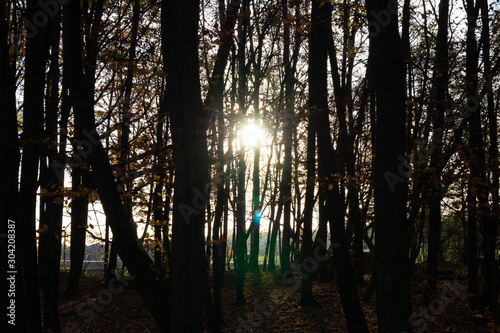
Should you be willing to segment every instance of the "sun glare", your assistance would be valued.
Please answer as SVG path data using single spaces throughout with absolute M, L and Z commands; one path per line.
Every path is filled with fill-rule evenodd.
M 259 125 L 255 123 L 247 123 L 241 128 L 240 133 L 240 138 L 242 142 L 246 148 L 255 148 L 262 144 L 264 137 L 263 131 Z

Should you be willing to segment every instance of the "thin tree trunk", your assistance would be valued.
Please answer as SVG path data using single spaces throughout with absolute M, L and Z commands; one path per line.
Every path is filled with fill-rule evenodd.
M 336 50 L 332 34 L 330 30 L 328 41 L 328 50 L 333 81 L 336 105 L 337 115 L 339 122 L 339 147 L 342 164 L 346 166 L 347 174 L 352 179 L 356 178 L 354 148 L 352 139 L 349 134 L 346 120 L 347 106 L 351 97 L 349 96 L 351 88 L 341 84 L 347 80 L 340 77 L 337 63 Z M 359 206 L 357 185 L 354 180 L 350 180 L 348 184 L 349 217 L 352 222 L 354 231 L 355 270 L 355 278 L 358 283 L 364 283 L 363 272 L 363 239 L 364 227 Z M 345 74 L 345 68 L 341 71 Z M 350 77 L 347 81 L 351 81 Z
M 260 154 L 261 144 L 259 141 L 254 148 L 253 182 L 252 193 L 252 207 L 251 246 L 248 271 L 256 273 L 259 272 L 259 265 L 258 261 L 260 245 L 260 230 L 261 208 L 262 210 L 260 199 Z M 255 65 L 254 102 L 253 100 L 255 121 L 259 127 L 260 123 L 258 118 L 260 106 L 260 93 L 259 93 L 261 82 L 261 76 L 260 72 L 261 70 L 262 48 L 258 49 L 257 61 Z M 264 193 L 266 189 L 264 187 L 263 192 Z
M 237 265 L 236 294 L 236 304 L 242 304 L 246 302 L 243 289 L 247 263 L 247 251 L 246 236 L 245 219 L 246 211 L 245 178 L 246 169 L 245 154 L 245 147 L 241 143 L 238 154 L 238 190 L 236 218 L 237 222 L 236 235 L 236 246 L 235 257 Z M 237 59 L 239 71 L 238 86 L 238 102 L 239 110 L 242 115 L 246 115 L 246 110 L 245 99 L 247 91 L 245 56 L 245 52 L 249 11 L 248 0 L 242 0 L 242 15 L 239 33 L 239 38 Z
M 348 245 L 344 225 L 344 201 L 339 192 L 339 185 L 337 179 L 333 176 L 340 171 L 336 161 L 337 155 L 333 148 L 330 133 L 327 85 L 327 49 L 323 46 L 328 42 L 331 20 L 331 5 L 315 0 L 312 5 L 312 20 L 309 65 L 309 97 L 311 112 L 317 112 L 316 127 L 320 173 L 327 176 L 325 180 L 326 204 L 328 208 L 328 217 L 331 223 L 333 255 L 338 281 L 338 288 L 349 332 L 368 332 L 368 326 L 361 306 L 348 251 Z
M 283 278 L 286 278 L 285 273 L 290 271 L 290 262 L 291 214 L 291 193 L 292 171 L 291 165 L 292 161 L 291 151 L 292 147 L 293 108 L 293 73 L 291 65 L 290 52 L 290 23 L 288 17 L 288 9 L 287 0 L 282 0 L 284 30 L 283 51 L 283 57 L 285 73 L 285 110 L 283 118 L 284 128 L 283 132 L 284 154 L 283 175 L 281 180 L 279 201 L 283 206 L 281 215 L 278 211 L 279 218 L 278 224 L 283 214 L 283 241 L 282 250 L 280 253 L 281 273 Z
M 312 225 L 314 205 L 315 201 L 314 198 L 316 167 L 316 123 L 317 119 L 316 112 L 318 106 L 323 103 L 316 98 L 323 97 L 312 89 L 321 89 L 316 82 L 312 82 L 313 79 L 317 79 L 318 75 L 312 71 L 318 70 L 318 66 L 313 66 L 312 63 L 319 60 L 318 53 L 312 52 L 318 50 L 318 45 L 313 44 L 321 41 L 318 37 L 317 23 L 322 18 L 318 15 L 312 17 L 312 32 L 310 44 L 310 57 L 309 61 L 310 65 L 309 76 L 310 78 L 309 105 L 311 112 L 309 116 L 308 127 L 306 167 L 307 173 L 306 177 L 307 181 L 305 199 L 305 205 L 303 215 L 303 223 L 304 227 L 303 234 L 301 254 L 301 265 L 302 269 L 301 284 L 301 298 L 299 304 L 302 306 L 310 306 L 315 304 L 312 292 L 312 278 L 310 274 L 310 261 L 313 257 L 312 244 Z M 296 231 L 300 234 L 300 229 Z
M 314 249 L 319 248 L 317 254 L 320 258 L 324 258 L 326 256 L 327 250 L 328 224 L 328 220 L 326 212 L 325 201 L 325 190 L 322 186 L 319 190 L 319 205 L 318 230 L 316 236 L 314 244 Z M 318 267 L 319 279 L 320 282 L 328 282 L 328 274 L 327 267 L 329 260 L 318 262 L 319 268 Z
M 441 204 L 442 196 L 441 181 L 442 159 L 443 161 L 442 151 L 444 123 L 444 115 L 449 103 L 447 100 L 448 84 L 448 22 L 449 0 L 441 0 L 439 4 L 439 13 L 438 30 L 436 44 L 436 55 L 435 84 L 431 93 L 431 102 L 432 104 L 430 117 L 433 122 L 433 139 L 431 144 L 436 147 L 431 156 L 431 170 L 436 170 L 429 180 L 430 185 L 429 204 L 429 212 L 428 255 L 427 261 L 428 269 L 428 280 L 427 287 L 430 294 L 435 293 L 438 271 L 438 256 L 440 248 L 441 230 Z
M 71 265 L 65 294 L 70 295 L 79 295 L 79 279 L 82 272 L 82 266 L 84 259 L 85 251 L 86 227 L 88 214 L 89 176 L 86 170 L 75 167 L 72 172 L 72 186 L 73 196 L 71 210 L 71 250 L 70 255 Z
M 476 311 L 481 309 L 480 298 L 480 293 L 478 273 L 478 248 L 477 225 L 477 221 L 476 199 L 471 192 L 470 186 L 469 185 L 467 197 L 467 211 L 468 219 L 467 217 L 466 237 L 466 253 L 467 267 L 468 289 L 468 298 L 471 311 Z
M 216 180 L 217 180 L 217 200 L 214 219 L 213 230 L 213 279 L 214 301 L 214 306 L 216 314 L 220 322 L 223 323 L 222 306 L 222 297 L 221 293 L 222 281 L 221 277 L 222 273 L 220 269 L 224 267 L 224 261 L 221 262 L 221 236 L 222 218 L 224 213 L 224 209 L 227 205 L 226 188 L 226 184 L 224 172 L 224 148 L 226 128 L 224 122 L 224 118 L 222 110 L 222 94 L 219 94 L 220 99 L 218 119 L 218 141 L 217 145 L 218 161 Z

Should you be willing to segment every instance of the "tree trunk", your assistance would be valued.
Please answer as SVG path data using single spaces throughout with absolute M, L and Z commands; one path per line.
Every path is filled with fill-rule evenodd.
M 226 185 L 224 170 L 224 148 L 226 128 L 222 111 L 222 90 L 220 95 L 219 93 L 220 101 L 219 108 L 220 106 L 218 117 L 218 145 L 217 143 L 218 161 L 219 164 L 216 170 L 217 188 L 217 200 L 214 219 L 213 230 L 213 279 L 214 301 L 214 306 L 216 314 L 220 322 L 223 323 L 222 308 L 222 297 L 221 293 L 222 281 L 222 273 L 221 271 L 224 267 L 224 261 L 221 262 L 221 242 L 225 239 L 221 239 L 222 219 L 224 211 L 224 207 L 227 206 Z
M 291 226 L 291 204 L 292 200 L 291 195 L 292 171 L 292 154 L 291 156 L 292 142 L 293 114 L 293 73 L 291 65 L 290 52 L 290 23 L 288 19 L 288 9 L 287 0 L 282 0 L 284 32 L 283 47 L 283 58 L 285 74 L 285 111 L 283 117 L 284 128 L 283 131 L 284 153 L 283 175 L 281 180 L 279 201 L 282 206 L 282 214 L 278 210 L 278 225 L 283 214 L 283 245 L 280 253 L 281 273 L 283 278 L 288 278 L 284 274 L 290 271 L 290 248 Z
M 407 232 L 406 201 L 407 185 L 399 170 L 405 158 L 406 119 L 405 102 L 405 70 L 400 39 L 398 30 L 397 9 L 397 2 L 369 0 L 366 4 L 370 28 L 370 46 L 369 50 L 371 83 L 374 87 L 376 99 L 376 132 L 374 174 L 376 266 L 377 292 L 376 296 L 378 327 L 382 332 L 411 332 L 412 328 L 409 321 L 411 313 L 411 305 L 409 289 L 409 248 Z M 384 15 L 388 18 L 384 25 L 376 20 Z
M 254 148 L 253 182 L 252 193 L 252 207 L 251 246 L 248 271 L 256 273 L 260 272 L 258 260 L 260 245 L 260 225 L 262 205 L 260 199 L 260 148 L 261 142 L 258 142 Z M 254 66 L 255 75 L 254 90 L 254 99 L 253 103 L 254 107 L 254 120 L 260 127 L 260 122 L 258 118 L 260 106 L 260 93 L 259 93 L 261 82 L 261 76 L 260 72 L 261 70 L 262 48 L 258 48 L 258 52 L 256 64 Z M 264 187 L 263 192 L 263 196 L 266 190 Z
M 338 281 L 338 288 L 349 332 L 368 332 L 366 320 L 359 300 L 359 296 L 355 282 L 348 250 L 348 245 L 344 225 L 344 201 L 339 192 L 338 180 L 333 175 L 338 174 L 337 155 L 333 148 L 330 133 L 327 85 L 327 50 L 324 46 L 328 41 L 331 19 L 331 5 L 315 0 L 312 6 L 312 20 L 309 62 L 309 96 L 311 112 L 317 113 L 316 125 L 319 165 L 322 174 L 326 176 L 325 183 L 327 213 L 332 226 L 331 230 L 332 238 L 333 255 Z
M 316 107 L 322 104 L 323 101 L 316 99 L 326 97 L 318 94 L 313 89 L 319 90 L 323 87 L 318 87 L 317 82 L 312 82 L 313 79 L 318 79 L 318 74 L 312 72 L 319 69 L 318 66 L 313 66 L 312 63 L 321 59 L 316 52 L 319 45 L 312 44 L 322 41 L 318 37 L 318 23 L 321 25 L 319 13 L 315 13 L 319 16 L 313 16 L 312 21 L 312 32 L 310 44 L 309 75 L 310 81 L 309 102 L 310 112 L 308 124 L 307 151 L 306 161 L 307 179 L 305 199 L 305 205 L 303 215 L 303 234 L 301 254 L 301 266 L 302 270 L 301 283 L 301 298 L 299 304 L 302 306 L 313 306 L 315 302 L 313 298 L 310 267 L 310 262 L 313 258 L 312 239 L 312 225 L 314 205 L 315 201 L 314 199 L 316 168 L 316 111 Z M 296 231 L 300 234 L 300 228 Z
M 337 116 L 339 123 L 339 147 L 340 157 L 343 165 L 345 165 L 348 176 L 352 179 L 356 178 L 355 164 L 354 145 L 351 137 L 349 134 L 346 120 L 347 106 L 351 98 L 350 93 L 351 88 L 345 85 L 346 78 L 339 75 L 339 71 L 337 63 L 336 50 L 332 33 L 329 30 L 328 46 L 328 50 L 334 88 Z M 359 206 L 357 185 L 354 180 L 349 180 L 348 185 L 349 219 L 352 221 L 354 232 L 355 274 L 356 281 L 359 283 L 364 283 L 363 254 L 363 239 L 364 227 Z M 342 68 L 345 77 L 346 70 Z M 352 80 L 349 77 L 347 81 Z
M 0 115 L 0 175 L 0 201 L 2 205 L 0 212 L 1 221 L 0 226 L 0 233 L 7 239 L 0 239 L 0 250 L 5 254 L 1 256 L 0 267 L 9 267 L 0 271 L 0 287 L 4 292 L 0 299 L 2 308 L 7 309 L 10 305 L 10 300 L 7 294 L 9 287 L 7 271 L 18 271 L 16 278 L 20 286 L 24 280 L 21 267 L 20 247 L 21 241 L 16 244 L 18 248 L 17 257 L 11 261 L 7 254 L 11 254 L 12 246 L 8 246 L 11 235 L 21 238 L 21 222 L 18 218 L 19 213 L 18 173 L 20 159 L 15 98 L 15 86 L 12 73 L 13 69 L 10 64 L 9 59 L 8 29 L 5 10 L 6 6 L 2 5 L 0 9 L 0 78 L 0 104 L 2 108 Z M 27 318 L 27 309 L 24 305 L 29 294 L 25 294 L 23 289 L 19 288 L 15 299 L 18 318 Z M 15 332 L 16 328 L 21 331 L 28 332 L 26 321 L 16 321 L 16 326 L 8 325 L 9 315 L 2 320 L 0 331 L 5 332 Z
M 482 210 L 483 230 L 483 253 L 485 260 L 485 274 L 489 304 L 491 313 L 493 314 L 495 325 L 500 325 L 500 313 L 497 301 L 499 293 L 499 277 L 498 266 L 495 258 L 497 234 L 499 219 L 499 193 L 498 156 L 498 133 L 495 115 L 492 86 L 492 77 L 490 53 L 490 33 L 489 24 L 488 1 L 481 0 L 481 9 L 482 29 L 481 36 L 483 44 L 483 54 L 485 85 L 487 97 L 487 108 L 489 123 L 490 146 L 489 150 L 492 180 L 490 190 L 483 187 L 480 202 L 480 206 Z M 482 180 L 486 182 L 486 161 L 483 153 L 480 169 Z M 488 191 L 491 191 L 492 196 L 491 206 L 489 207 L 488 201 L 484 199 L 488 196 Z M 480 126 L 477 134 L 478 140 L 482 140 Z
M 467 197 L 467 215 L 466 237 L 466 255 L 467 267 L 468 289 L 468 298 L 471 311 L 478 311 L 481 309 L 480 298 L 480 293 L 478 273 L 478 253 L 477 220 L 476 198 L 471 192 L 471 187 L 469 185 Z
M 180 1 L 164 0 L 162 4 L 162 32 L 165 69 L 169 74 L 167 81 L 168 110 L 170 115 L 175 169 L 174 197 L 173 204 L 171 298 L 171 323 L 170 327 L 173 332 L 201 332 L 203 328 L 203 310 L 206 288 L 206 266 L 204 250 L 205 209 L 209 199 L 207 188 L 208 177 L 207 130 L 207 121 L 203 112 L 198 65 L 198 28 L 199 6 L 197 1 Z
M 315 240 L 314 245 L 315 250 L 319 248 L 317 255 L 321 258 L 325 258 L 327 252 L 327 248 L 328 226 L 328 220 L 326 212 L 325 201 L 325 190 L 322 186 L 319 190 L 319 206 L 318 229 Z M 320 282 L 328 282 L 328 272 L 327 267 L 330 260 L 326 259 L 318 262 L 319 268 L 318 267 L 319 279 Z
M 41 161 L 41 172 L 45 169 L 45 175 L 41 177 L 42 189 L 46 191 L 46 196 L 41 200 L 46 202 L 41 206 L 40 224 L 45 231 L 40 233 L 39 248 L 39 263 L 43 294 L 44 316 L 44 327 L 59 332 L 61 331 L 59 316 L 59 277 L 63 207 L 62 189 L 64 184 L 64 175 L 63 156 L 65 156 L 65 140 L 60 147 L 61 151 L 58 152 L 57 138 L 58 126 L 59 75 L 60 14 L 59 9 L 56 16 L 51 19 L 48 25 L 50 29 L 50 44 L 51 48 L 49 73 L 48 74 L 46 112 L 45 122 L 46 126 L 44 136 L 49 143 L 45 148 Z M 63 134 L 60 139 L 66 140 Z M 62 123 L 68 122 L 63 119 Z
M 243 290 L 245 274 L 247 269 L 247 252 L 246 235 L 245 220 L 246 210 L 245 177 L 246 170 L 245 153 L 245 148 L 243 144 L 240 144 L 240 148 L 238 154 L 238 182 L 236 217 L 237 222 L 236 233 L 236 249 L 235 254 L 237 274 L 236 283 L 236 303 L 241 304 L 246 303 Z M 247 30 L 249 11 L 248 0 L 242 0 L 242 10 L 241 23 L 238 31 L 239 38 L 237 59 L 239 71 L 238 86 L 238 102 L 239 110 L 242 115 L 246 115 L 246 107 L 245 99 L 247 92 L 245 57 L 245 49 L 247 34 Z
M 69 275 L 65 292 L 68 295 L 79 295 L 79 279 L 82 272 L 82 267 L 85 253 L 86 235 L 86 228 L 88 215 L 89 177 L 88 171 L 82 168 L 74 167 L 72 173 L 72 186 L 73 196 L 71 210 L 71 248 L 70 257 L 71 263 Z
M 41 129 L 43 109 L 43 101 L 47 39 L 47 26 L 39 29 L 27 29 L 24 91 L 23 132 L 21 138 L 23 152 L 21 170 L 20 193 L 20 200 L 23 204 L 19 218 L 21 227 L 18 233 L 21 251 L 22 287 L 25 291 L 25 304 L 20 304 L 20 308 L 25 308 L 27 313 L 25 323 L 20 323 L 22 327 L 26 323 L 26 332 L 36 332 L 41 330 L 41 325 L 36 243 L 35 238 L 35 222 L 36 192 L 38 187 L 37 178 L 39 165 Z M 33 23 L 36 13 L 43 11 L 36 0 L 27 1 L 27 20 Z
M 439 13 L 438 30 L 436 44 L 436 68 L 434 72 L 434 80 L 435 84 L 431 93 L 431 100 L 430 117 L 433 123 L 433 137 L 431 145 L 436 146 L 431 156 L 431 169 L 435 171 L 429 180 L 430 193 L 429 196 L 429 212 L 428 255 L 427 261 L 428 269 L 428 281 L 427 286 L 429 294 L 435 293 L 438 271 L 438 256 L 440 248 L 441 232 L 441 202 L 442 198 L 441 179 L 442 162 L 443 158 L 442 152 L 444 123 L 444 116 L 449 104 L 447 100 L 448 90 L 448 22 L 449 0 L 441 0 L 439 4 Z

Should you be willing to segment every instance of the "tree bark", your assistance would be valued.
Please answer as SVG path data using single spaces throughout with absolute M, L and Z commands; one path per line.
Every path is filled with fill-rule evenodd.
M 8 261 L 8 236 L 15 233 L 18 237 L 22 236 L 20 232 L 19 208 L 18 175 L 20 159 L 15 98 L 15 88 L 9 56 L 8 29 L 6 15 L 6 6 L 2 5 L 0 9 L 0 78 L 0 104 L 2 108 L 0 115 L 0 175 L 0 202 L 2 206 L 0 210 L 0 231 L 6 238 L 0 240 L 0 250 L 5 254 L 1 256 L 0 267 L 7 267 L 18 270 L 17 281 L 24 281 L 20 264 L 21 260 L 19 253 L 13 262 Z M 26 300 L 27 295 L 23 289 L 19 288 L 16 295 L 17 311 L 18 318 L 27 318 Z M 0 274 L 0 288 L 5 291 L 9 290 L 7 270 L 3 268 Z M 0 331 L 5 332 L 14 332 L 13 326 L 8 324 L 8 316 L 1 322 Z M 10 300 L 7 296 L 7 291 L 0 298 L 4 310 L 10 305 Z M 18 322 L 16 328 L 27 333 L 27 321 Z M 21 243 L 17 242 L 18 250 Z
M 71 250 L 70 255 L 71 265 L 65 294 L 70 295 L 79 295 L 79 281 L 82 270 L 83 261 L 84 261 L 86 238 L 86 228 L 88 213 L 89 179 L 88 171 L 82 168 L 74 167 L 72 173 L 72 186 L 73 196 L 71 210 Z
M 175 166 L 175 178 L 173 207 L 171 297 L 171 330 L 175 332 L 201 332 L 203 328 L 203 306 L 206 284 L 204 244 L 205 209 L 210 196 L 207 191 L 208 173 L 207 138 L 206 139 L 207 121 L 203 111 L 198 66 L 197 37 L 198 31 L 199 1 L 180 1 L 164 0 L 162 4 L 162 32 L 165 69 L 169 74 L 167 81 L 168 110 L 170 115 Z
M 21 266 L 23 279 L 22 283 L 26 298 L 26 304 L 20 304 L 21 308 L 25 308 L 27 313 L 26 320 L 26 332 L 37 332 L 41 330 L 41 324 L 36 244 L 35 237 L 35 215 L 38 168 L 39 168 L 41 128 L 43 111 L 43 101 L 47 40 L 47 27 L 35 28 L 31 27 L 26 30 L 27 38 L 26 45 L 25 72 L 23 126 L 23 132 L 21 138 L 23 153 L 21 169 L 20 194 L 20 202 L 24 203 L 19 215 L 21 227 L 19 243 L 21 250 Z M 27 21 L 33 22 L 36 14 L 42 10 L 36 0 L 27 1 Z
M 46 196 L 42 198 L 43 205 L 41 205 L 40 224 L 44 231 L 40 233 L 39 246 L 39 265 L 42 284 L 44 312 L 44 327 L 59 332 L 61 331 L 59 316 L 59 277 L 63 208 L 62 191 L 64 183 L 64 158 L 66 151 L 64 134 L 61 135 L 62 145 L 57 145 L 58 119 L 59 82 L 59 55 L 60 33 L 60 7 L 56 15 L 49 21 L 50 57 L 50 68 L 48 72 L 45 125 L 44 138 L 50 143 L 43 150 L 40 168 L 41 184 Z M 68 122 L 61 114 L 62 123 Z M 44 170 L 46 175 L 41 176 Z
M 299 302 L 300 306 L 310 306 L 314 304 L 312 289 L 312 278 L 309 273 L 311 263 L 309 261 L 313 258 L 312 239 L 312 225 L 314 205 L 315 203 L 314 197 L 316 169 L 316 125 L 317 117 L 315 108 L 323 102 L 317 98 L 327 97 L 317 94 L 313 89 L 321 89 L 316 82 L 310 82 L 309 101 L 310 112 L 307 131 L 308 136 L 307 138 L 306 175 L 307 182 L 306 186 L 305 203 L 303 215 L 303 233 L 301 255 L 301 266 L 302 270 L 301 283 L 301 298 Z M 320 60 L 317 53 L 312 51 L 318 51 L 318 45 L 313 45 L 313 43 L 321 42 L 317 35 L 318 29 L 316 25 L 321 18 L 313 16 L 313 25 L 310 45 L 309 74 L 310 81 L 318 78 L 318 73 L 312 73 L 320 67 L 312 65 L 313 62 Z M 300 228 L 296 231 L 300 234 Z
M 283 0 L 282 3 L 283 30 L 283 58 L 285 74 L 284 80 L 285 92 L 285 107 L 282 121 L 284 126 L 283 132 L 284 154 L 284 160 L 280 190 L 279 202 L 282 209 L 278 211 L 279 220 L 283 214 L 283 250 L 280 254 L 281 269 L 282 275 L 290 269 L 290 249 L 291 223 L 291 205 L 292 201 L 291 194 L 292 172 L 292 148 L 293 112 L 293 90 L 294 88 L 292 64 L 290 56 L 290 23 L 288 17 L 289 13 L 287 0 Z
M 489 298 L 489 302 L 490 310 L 494 317 L 495 325 L 500 325 L 500 313 L 497 300 L 499 293 L 499 277 L 498 266 L 495 259 L 495 246 L 498 232 L 499 218 L 499 184 L 498 161 L 498 128 L 495 115 L 495 110 L 493 93 L 492 89 L 493 73 L 491 69 L 490 48 L 490 28 L 488 2 L 484 0 L 481 0 L 481 11 L 482 29 L 481 33 L 483 56 L 485 84 L 487 101 L 487 109 L 489 124 L 489 135 L 490 139 L 489 156 L 489 161 L 491 172 L 491 184 L 490 188 L 492 200 L 489 208 L 486 200 L 482 200 L 481 204 L 484 213 L 483 218 L 483 253 L 487 267 L 486 272 L 487 291 Z M 485 162 L 485 167 L 480 170 L 485 173 L 484 178 L 486 182 L 486 159 Z M 487 195 L 487 189 L 483 189 L 483 194 Z
M 377 292 L 376 296 L 378 327 L 382 332 L 411 332 L 412 328 L 409 322 L 411 311 L 411 305 L 409 289 L 409 265 L 408 261 L 409 249 L 407 230 L 406 207 L 407 185 L 399 170 L 402 163 L 404 168 L 406 134 L 405 129 L 406 118 L 405 101 L 405 71 L 400 38 L 398 30 L 397 2 L 388 0 L 382 1 L 369 0 L 366 4 L 370 27 L 369 68 L 372 86 L 374 87 L 376 100 L 376 114 L 374 175 L 376 266 Z M 382 24 L 375 19 L 385 15 L 388 19 Z
M 448 90 L 448 22 L 449 0 L 441 0 L 439 4 L 439 11 L 438 30 L 436 44 L 436 61 L 434 74 L 434 85 L 431 94 L 431 100 L 430 117 L 433 123 L 433 137 L 431 145 L 436 146 L 431 156 L 431 170 L 435 170 L 429 181 L 430 192 L 429 197 L 429 222 L 427 267 L 429 280 L 427 284 L 428 292 L 432 294 L 436 292 L 436 286 L 438 271 L 438 258 L 440 246 L 441 234 L 441 202 L 442 198 L 441 177 L 443 154 L 442 150 L 444 125 L 444 116 L 449 104 L 447 100 Z
M 244 144 L 240 144 L 238 155 L 238 180 L 236 216 L 237 225 L 236 229 L 236 249 L 235 254 L 237 275 L 236 284 L 236 304 L 242 304 L 246 302 L 243 291 L 244 285 L 244 280 L 247 268 L 247 252 L 246 235 L 245 220 L 246 210 L 245 175 L 246 171 L 245 152 Z M 239 37 L 237 59 L 239 72 L 238 83 L 238 101 L 239 111 L 242 115 L 246 115 L 246 102 L 245 102 L 247 91 L 245 56 L 245 52 L 249 11 L 249 0 L 242 0 L 242 14 L 238 32 Z

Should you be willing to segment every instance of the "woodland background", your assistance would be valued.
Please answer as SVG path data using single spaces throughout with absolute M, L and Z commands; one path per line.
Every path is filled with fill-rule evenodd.
M 15 250 L 2 240 L 2 290 L 9 290 L 10 255 L 15 257 L 16 328 L 21 332 L 76 331 L 82 327 L 61 325 L 61 295 L 79 298 L 86 242 L 102 244 L 104 254 L 101 305 L 119 289 L 134 286 L 156 326 L 162 332 L 198 332 L 209 329 L 250 329 L 226 318 L 248 306 L 249 282 L 265 278 L 267 286 L 257 299 L 271 301 L 284 286 L 299 298 L 285 297 L 290 306 L 313 309 L 329 287 L 339 293 L 318 311 L 327 320 L 331 309 L 343 307 L 335 318 L 350 332 L 405 332 L 429 330 L 430 323 L 440 323 L 441 315 L 462 294 L 461 310 L 468 324 L 495 329 L 500 325 L 498 255 L 499 192 L 498 124 L 500 95 L 498 91 L 500 6 L 498 1 L 476 0 L 333 1 L 303 0 L 179 1 L 30 0 L 4 2 L 0 9 L 0 131 L 1 235 L 15 234 Z M 70 271 L 60 279 L 61 249 L 70 248 Z M 116 277 L 118 255 L 134 283 Z M 105 223 L 101 228 L 90 219 L 96 206 L 104 211 Z M 12 297 L 2 293 L 2 302 L 7 308 Z M 2 332 L 15 328 L 3 321 Z M 432 320 L 416 306 L 435 314 Z M 366 307 L 375 291 L 373 308 Z M 236 302 L 228 305 L 227 294 Z

